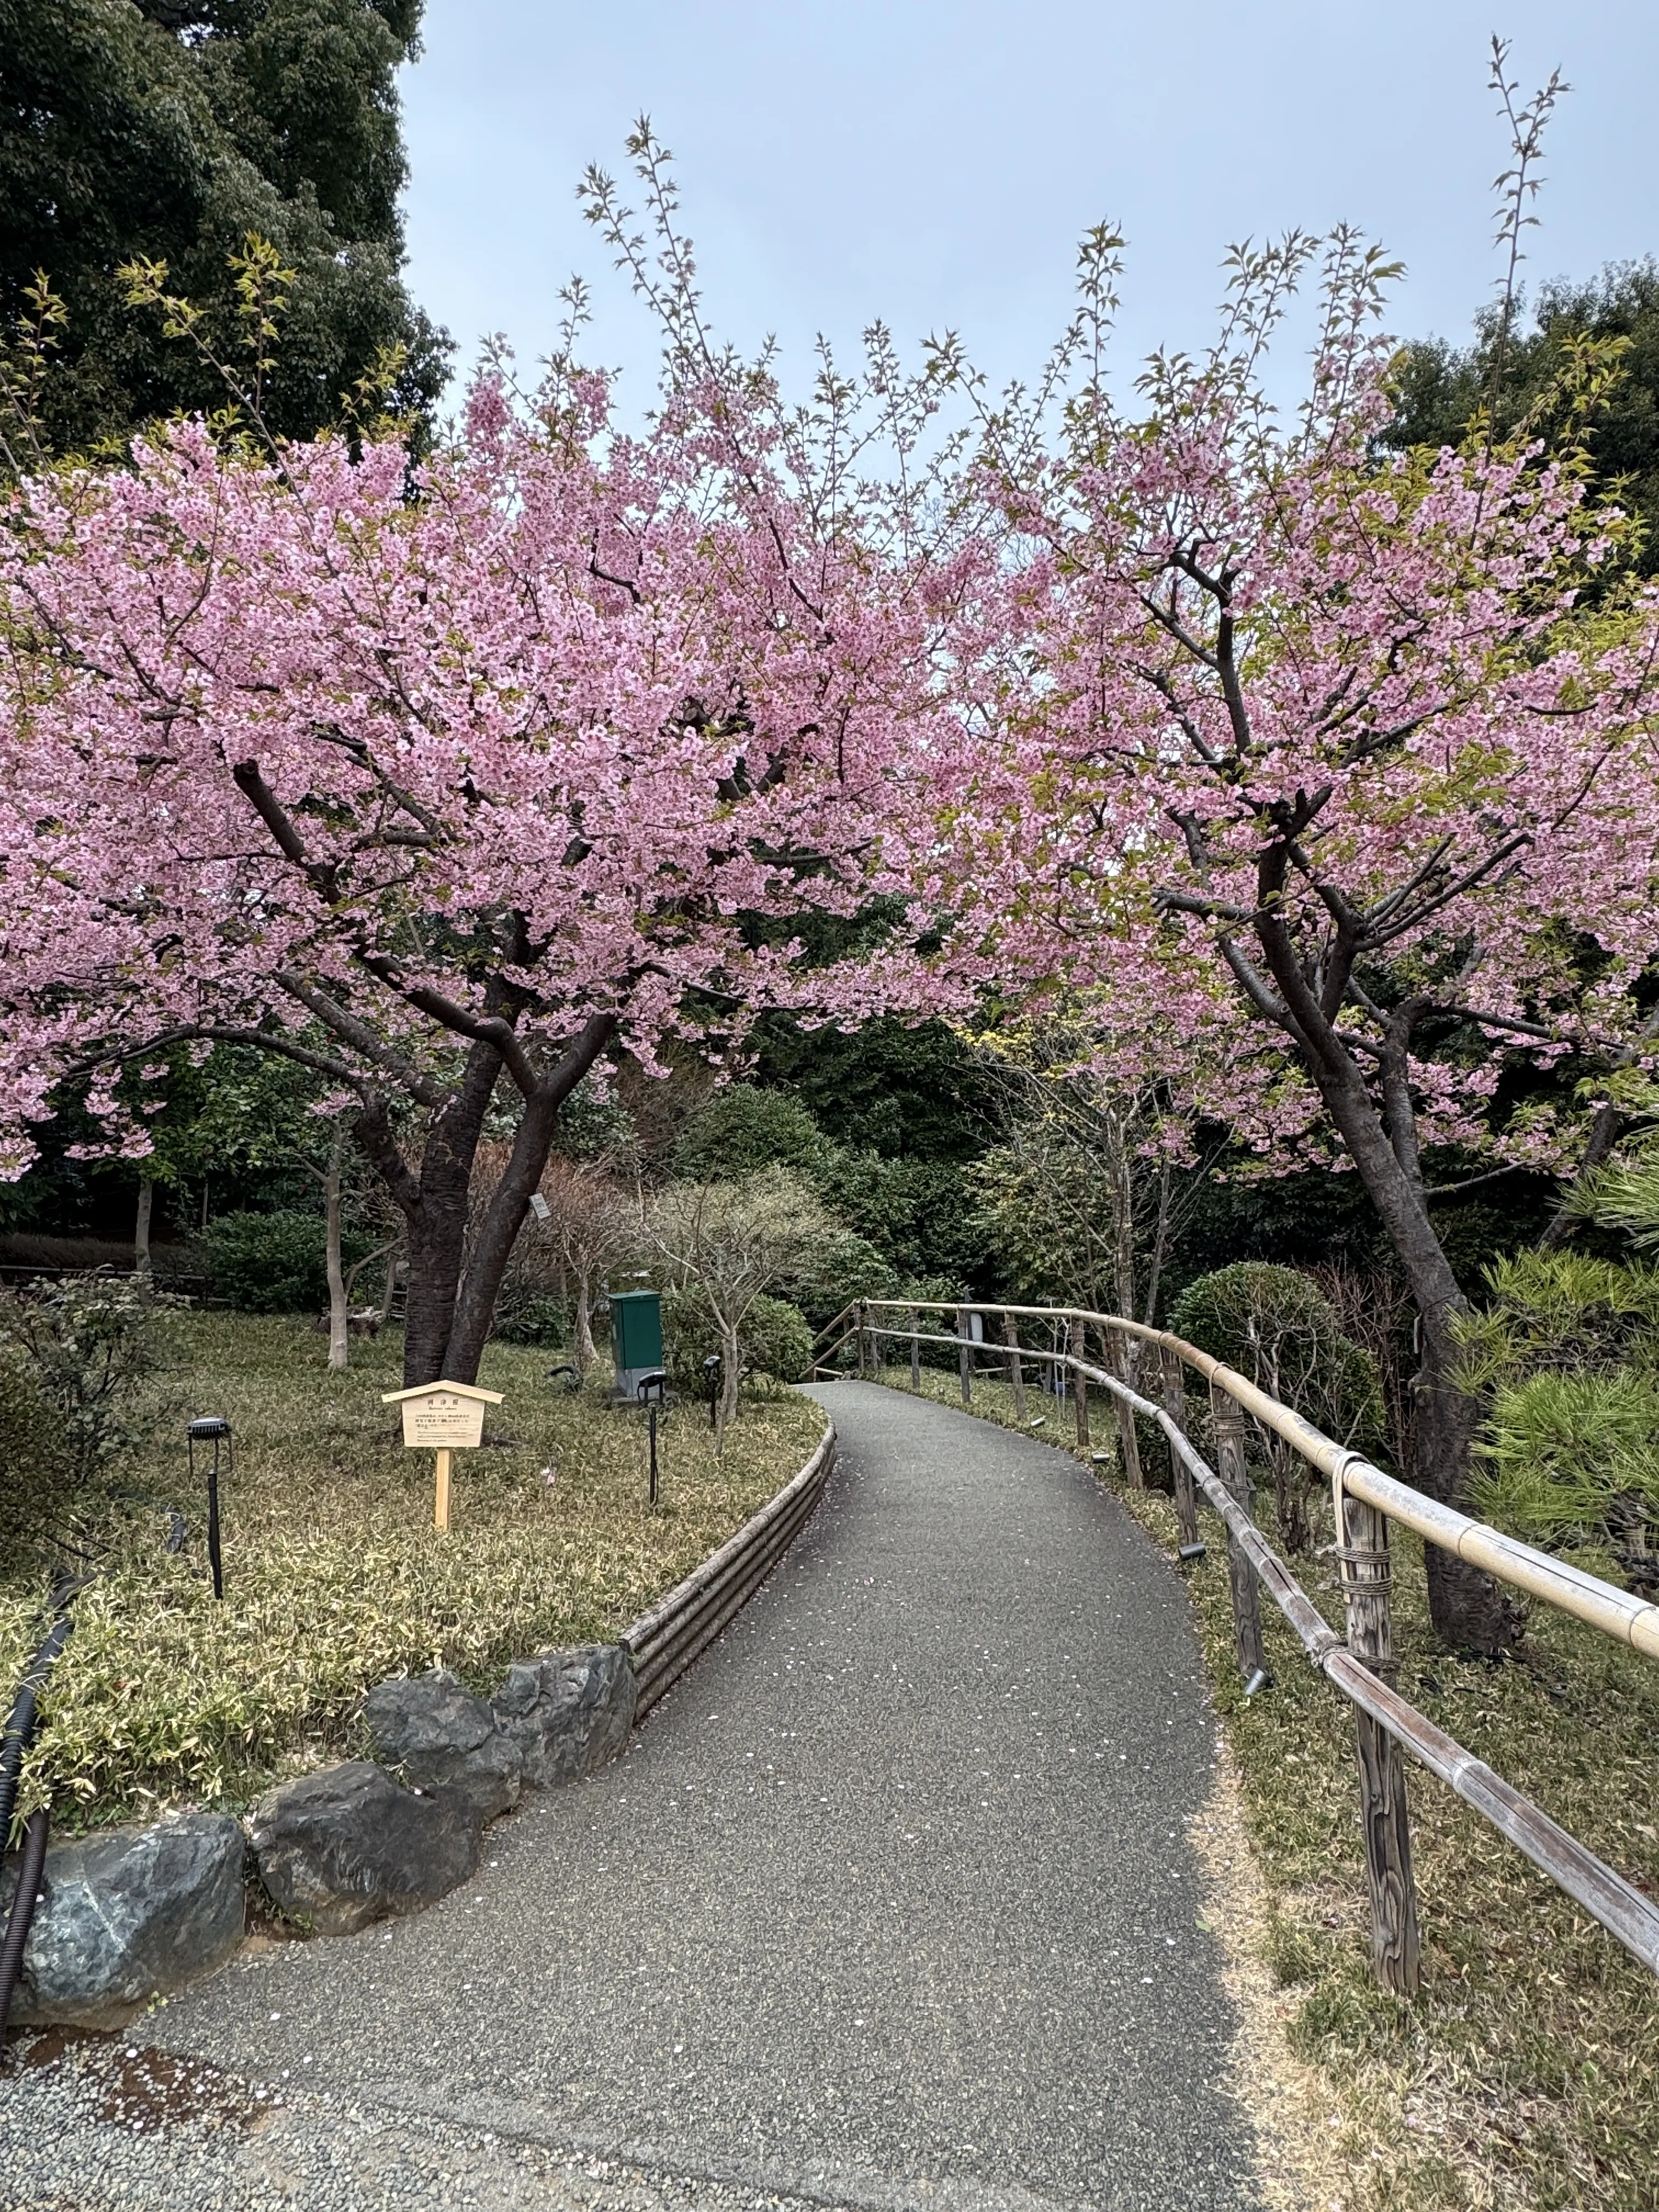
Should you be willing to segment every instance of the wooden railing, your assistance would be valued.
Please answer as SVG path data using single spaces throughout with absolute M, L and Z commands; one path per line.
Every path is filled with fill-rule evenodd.
M 1017 1418 L 1025 1419 L 1025 1364 L 1036 1363 L 1069 1381 L 1079 1444 L 1091 1444 L 1091 1388 L 1105 1391 L 1113 1403 L 1125 1477 L 1131 1487 L 1144 1486 L 1135 1415 L 1157 1425 L 1167 1441 L 1182 1559 L 1202 1555 L 1196 1501 L 1201 1492 L 1227 1528 L 1237 1656 L 1249 1694 L 1271 1685 L 1261 1638 L 1259 1592 L 1265 1585 L 1319 1670 L 1354 1705 L 1374 1967 L 1383 1987 L 1408 1996 L 1419 1990 L 1419 1933 L 1402 1748 L 1411 1752 L 1656 1973 L 1659 1973 L 1659 1906 L 1401 1697 L 1394 1686 L 1389 1528 L 1392 1521 L 1650 1657 L 1659 1658 L 1659 1607 L 1431 1499 L 1334 1441 L 1243 1375 L 1179 1338 L 1129 1320 L 1077 1309 L 868 1300 L 845 1307 L 815 1344 L 813 1373 L 840 1372 L 827 1364 L 849 1340 L 856 1344 L 860 1375 L 878 1374 L 880 1341 L 908 1344 L 912 1387 L 919 1387 L 922 1347 L 932 1344 L 956 1352 L 963 1404 L 970 1403 L 975 1355 L 994 1360 L 1012 1387 Z M 1253 1520 L 1245 1442 L 1250 1421 L 1277 1437 L 1332 1482 L 1346 1642 L 1325 1620 Z M 1206 1462 L 1187 1433 L 1186 1374 L 1191 1370 L 1206 1382 L 1216 1468 Z M 1156 1354 L 1158 1401 L 1139 1390 L 1137 1346 Z M 1019 1322 L 1043 1322 L 1056 1340 L 1047 1347 L 1020 1342 Z M 1002 1343 L 972 1338 L 972 1315 L 1000 1317 Z M 952 1330 L 921 1327 L 923 1314 L 953 1316 Z M 1101 1364 L 1087 1358 L 1091 1329 L 1101 1347 Z M 875 1318 L 902 1314 L 902 1328 Z

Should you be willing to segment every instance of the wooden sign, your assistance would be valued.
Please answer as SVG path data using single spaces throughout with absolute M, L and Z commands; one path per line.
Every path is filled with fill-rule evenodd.
M 382 1395 L 382 1401 L 401 1405 L 404 1445 L 435 1450 L 434 1527 L 447 1530 L 449 1526 L 453 1449 L 477 1448 L 481 1444 L 484 1407 L 502 1402 L 501 1394 L 442 1380 L 437 1382 Z

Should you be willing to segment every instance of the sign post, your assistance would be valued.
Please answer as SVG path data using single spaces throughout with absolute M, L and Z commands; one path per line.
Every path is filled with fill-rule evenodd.
M 382 1395 L 382 1402 L 400 1404 L 405 1446 L 434 1450 L 434 1528 L 447 1531 L 450 1525 L 453 1450 L 476 1448 L 481 1444 L 484 1407 L 502 1402 L 502 1394 L 442 1380 L 433 1383 Z

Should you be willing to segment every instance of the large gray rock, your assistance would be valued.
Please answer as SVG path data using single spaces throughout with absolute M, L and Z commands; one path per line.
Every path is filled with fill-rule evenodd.
M 458 1795 L 482 1823 L 514 1807 L 520 1795 L 521 1762 L 515 1745 L 499 1732 L 490 1705 L 468 1692 L 454 1675 L 440 1668 L 418 1678 L 398 1678 L 382 1682 L 368 1692 L 362 1709 L 376 1759 L 422 1793 Z
M 109 2027 L 123 2027 L 150 2000 L 218 1966 L 236 1948 L 244 1933 L 246 1843 L 239 1822 L 227 1816 L 185 1813 L 143 1828 L 124 1828 L 49 1848 L 12 2017 L 19 2021 Z M 18 1877 L 14 1860 L 0 1882 L 0 1904 L 9 1912 Z
M 354 1760 L 276 1787 L 257 1803 L 250 1822 L 251 1840 L 263 1886 L 283 1912 L 325 1935 L 348 1934 L 382 1917 L 416 1911 L 439 1899 L 471 1875 L 478 1862 L 481 1822 L 464 1796 L 447 1791 L 428 1797 L 401 1788 L 378 1764 Z
M 635 1683 L 628 1653 L 618 1645 L 590 1645 L 550 1654 L 510 1666 L 504 1686 L 491 1701 L 499 1729 L 517 1749 L 525 1784 L 536 1787 L 555 1786 L 590 1772 L 618 1754 L 626 1745 L 635 1715 Z

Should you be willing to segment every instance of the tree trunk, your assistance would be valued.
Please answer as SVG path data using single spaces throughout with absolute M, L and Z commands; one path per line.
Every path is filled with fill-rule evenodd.
M 329 1301 L 329 1342 L 327 1364 L 331 1370 L 345 1370 L 349 1362 L 349 1338 L 346 1286 L 341 1254 L 342 1206 L 342 1145 L 337 1137 L 331 1146 L 324 1179 L 325 1206 L 325 1261 Z
M 726 1429 L 737 1417 L 741 1365 L 741 1346 L 737 1329 L 722 1322 L 720 1325 L 722 1365 L 721 1389 L 718 1405 L 716 1441 L 717 1455 L 722 1452 Z
M 577 1270 L 572 1334 L 573 1357 L 579 1373 L 585 1376 L 598 1357 L 591 1325 L 592 1293 L 590 1275 L 585 1267 Z
M 1455 1359 L 1451 1323 L 1468 1305 L 1430 1219 L 1415 1158 L 1415 1127 L 1390 1131 L 1358 1066 L 1288 960 L 1269 946 L 1269 966 L 1303 1028 L 1297 1039 L 1302 1057 L 1398 1255 L 1419 1314 L 1420 1364 L 1413 1387 L 1415 1407 L 1411 1481 L 1432 1498 L 1461 1508 L 1467 1504 L 1470 1448 L 1480 1416 L 1478 1405 L 1456 1390 L 1450 1379 Z M 1431 1619 L 1437 1635 L 1452 1646 L 1496 1656 L 1519 1642 L 1524 1621 L 1499 1584 L 1483 1571 L 1430 1545 L 1425 1547 Z M 1395 1119 L 1411 1109 L 1403 1095 L 1395 1102 Z
M 400 1249 L 395 1240 L 387 1250 L 382 1297 L 379 1310 L 379 1328 L 384 1329 L 390 1322 L 395 1297 Z
M 152 1179 L 143 1176 L 139 1184 L 135 1231 L 135 1269 L 147 1277 L 151 1272 L 150 1235 L 153 1205 L 154 1186 Z
M 511 1154 L 484 1217 L 465 1279 L 451 1304 L 451 1324 L 443 1356 L 445 1375 L 453 1381 L 473 1382 L 493 1325 L 496 1300 L 512 1250 L 548 1164 L 562 1106 L 616 1034 L 613 1017 L 595 1017 L 526 1102 Z
M 1477 1402 L 1455 1388 L 1449 1378 L 1456 1354 L 1448 1328 L 1432 1328 L 1425 1316 L 1420 1327 L 1420 1364 L 1413 1383 L 1413 1477 L 1417 1485 L 1441 1501 L 1462 1506 L 1466 1500 L 1468 1462 L 1481 1411 Z M 1500 1583 L 1476 1566 L 1431 1543 L 1424 1547 L 1431 1620 L 1437 1633 L 1447 1642 L 1492 1656 L 1510 1650 L 1521 1641 L 1525 1619 Z
M 433 1117 L 422 1151 L 418 1177 L 404 1161 L 383 1099 L 371 1094 L 356 1119 L 356 1139 L 405 1219 L 408 1237 L 404 1359 L 404 1385 L 410 1388 L 446 1377 L 446 1362 L 455 1316 L 465 1249 L 471 1175 L 480 1135 L 502 1063 L 495 1046 L 479 1042 L 471 1048 L 459 1085 Z M 447 1375 L 447 1379 L 471 1382 L 473 1373 Z

